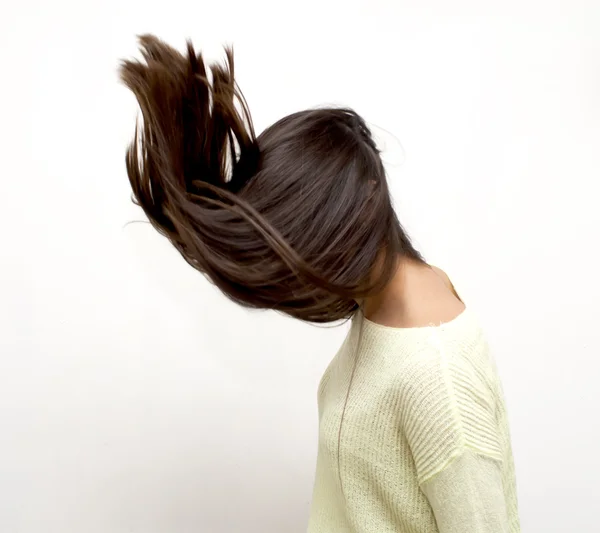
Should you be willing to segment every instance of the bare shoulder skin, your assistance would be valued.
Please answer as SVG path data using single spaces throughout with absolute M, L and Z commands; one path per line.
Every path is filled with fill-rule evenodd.
M 380 294 L 367 300 L 364 306 L 365 316 L 372 321 L 390 327 L 407 328 L 437 325 L 451 321 L 463 312 L 465 307 L 445 272 L 440 268 L 414 262 L 404 261 L 399 267 L 395 277 Z
M 456 291 L 455 288 L 450 279 L 444 271 L 438 267 L 431 265 L 432 270 L 437 274 L 439 275 L 446 285 L 458 299 L 462 301 Z

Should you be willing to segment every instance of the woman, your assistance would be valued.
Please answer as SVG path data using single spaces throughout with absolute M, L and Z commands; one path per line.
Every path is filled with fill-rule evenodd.
M 125 84 L 135 93 L 143 114 L 143 126 L 127 154 L 127 169 L 135 199 L 156 229 L 168 238 L 189 264 L 207 276 L 226 295 L 243 306 L 276 310 L 305 321 L 324 323 L 352 318 L 352 327 L 344 343 L 326 371 L 319 387 L 319 448 L 309 533 L 443 533 L 519 532 L 514 472 L 506 414 L 499 380 L 482 332 L 442 271 L 428 265 L 410 241 L 394 213 L 379 152 L 363 119 L 351 110 L 330 108 L 302 111 L 283 118 L 255 137 L 248 108 L 234 81 L 232 52 L 227 52 L 228 65 L 207 67 L 190 43 L 185 56 L 150 35 L 140 38 L 144 62 L 124 61 L 121 72 Z

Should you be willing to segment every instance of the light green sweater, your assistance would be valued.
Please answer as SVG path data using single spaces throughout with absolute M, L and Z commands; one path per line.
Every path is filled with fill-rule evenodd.
M 323 375 L 319 388 L 319 442 L 316 475 L 308 533 L 519 533 L 515 478 L 507 419 L 500 381 L 483 334 L 471 312 L 467 310 L 450 322 L 439 326 L 401 329 L 377 325 L 358 314 L 343 345 Z

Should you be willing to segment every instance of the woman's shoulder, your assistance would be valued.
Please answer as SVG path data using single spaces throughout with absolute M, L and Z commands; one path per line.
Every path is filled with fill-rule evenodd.
M 422 269 L 414 273 L 406 285 L 403 306 L 406 320 L 409 326 L 441 326 L 452 322 L 465 311 L 465 305 L 461 300 L 447 274 L 440 268 L 436 266 L 428 266 L 426 269 Z
M 490 357 L 485 336 L 477 318 L 458 296 L 448 275 L 439 267 L 427 265 L 418 265 L 406 268 L 401 289 L 385 308 L 384 319 L 378 321 L 365 317 L 363 324 L 369 333 L 368 339 L 377 341 L 380 349 L 388 352 L 391 360 L 395 354 L 400 354 L 397 359 L 397 364 L 406 377 L 414 373 L 421 373 L 424 379 L 433 372 L 439 373 L 447 364 L 457 368 L 464 366 L 466 371 L 471 367 L 489 367 Z M 407 365 L 412 367 L 408 373 Z
M 495 363 L 486 336 L 475 315 L 469 308 L 465 308 L 454 318 L 437 326 L 422 328 L 412 343 L 413 349 L 402 359 L 396 385 L 402 390 L 416 397 L 433 398 L 442 390 L 448 398 L 461 391 L 466 394 L 484 398 L 491 404 L 495 402 L 494 396 L 497 389 L 498 376 Z

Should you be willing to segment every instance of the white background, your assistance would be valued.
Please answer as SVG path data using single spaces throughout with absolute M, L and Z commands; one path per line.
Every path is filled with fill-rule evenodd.
M 489 334 L 504 381 L 512 422 L 523 532 L 597 532 L 600 495 L 599 279 L 600 77 L 600 4 L 596 1 L 312 1 L 127 1 L 83 2 L 56 0 L 5 4 L 0 17 L 0 233 L 0 530 L 4 533 L 67 533 L 304 532 L 311 495 L 316 449 L 316 384 L 344 334 L 344 328 L 320 329 L 267 313 L 249 313 L 226 301 L 146 224 L 126 224 L 144 217 L 131 203 L 123 152 L 132 135 L 137 110 L 133 96 L 117 82 L 117 60 L 136 54 L 135 34 L 152 31 L 180 48 L 188 36 L 212 58 L 222 58 L 221 43 L 235 44 L 239 81 L 252 109 L 258 131 L 289 112 L 328 102 L 352 106 L 378 129 L 400 218 L 430 261 L 446 269 L 466 302 L 479 314 Z

